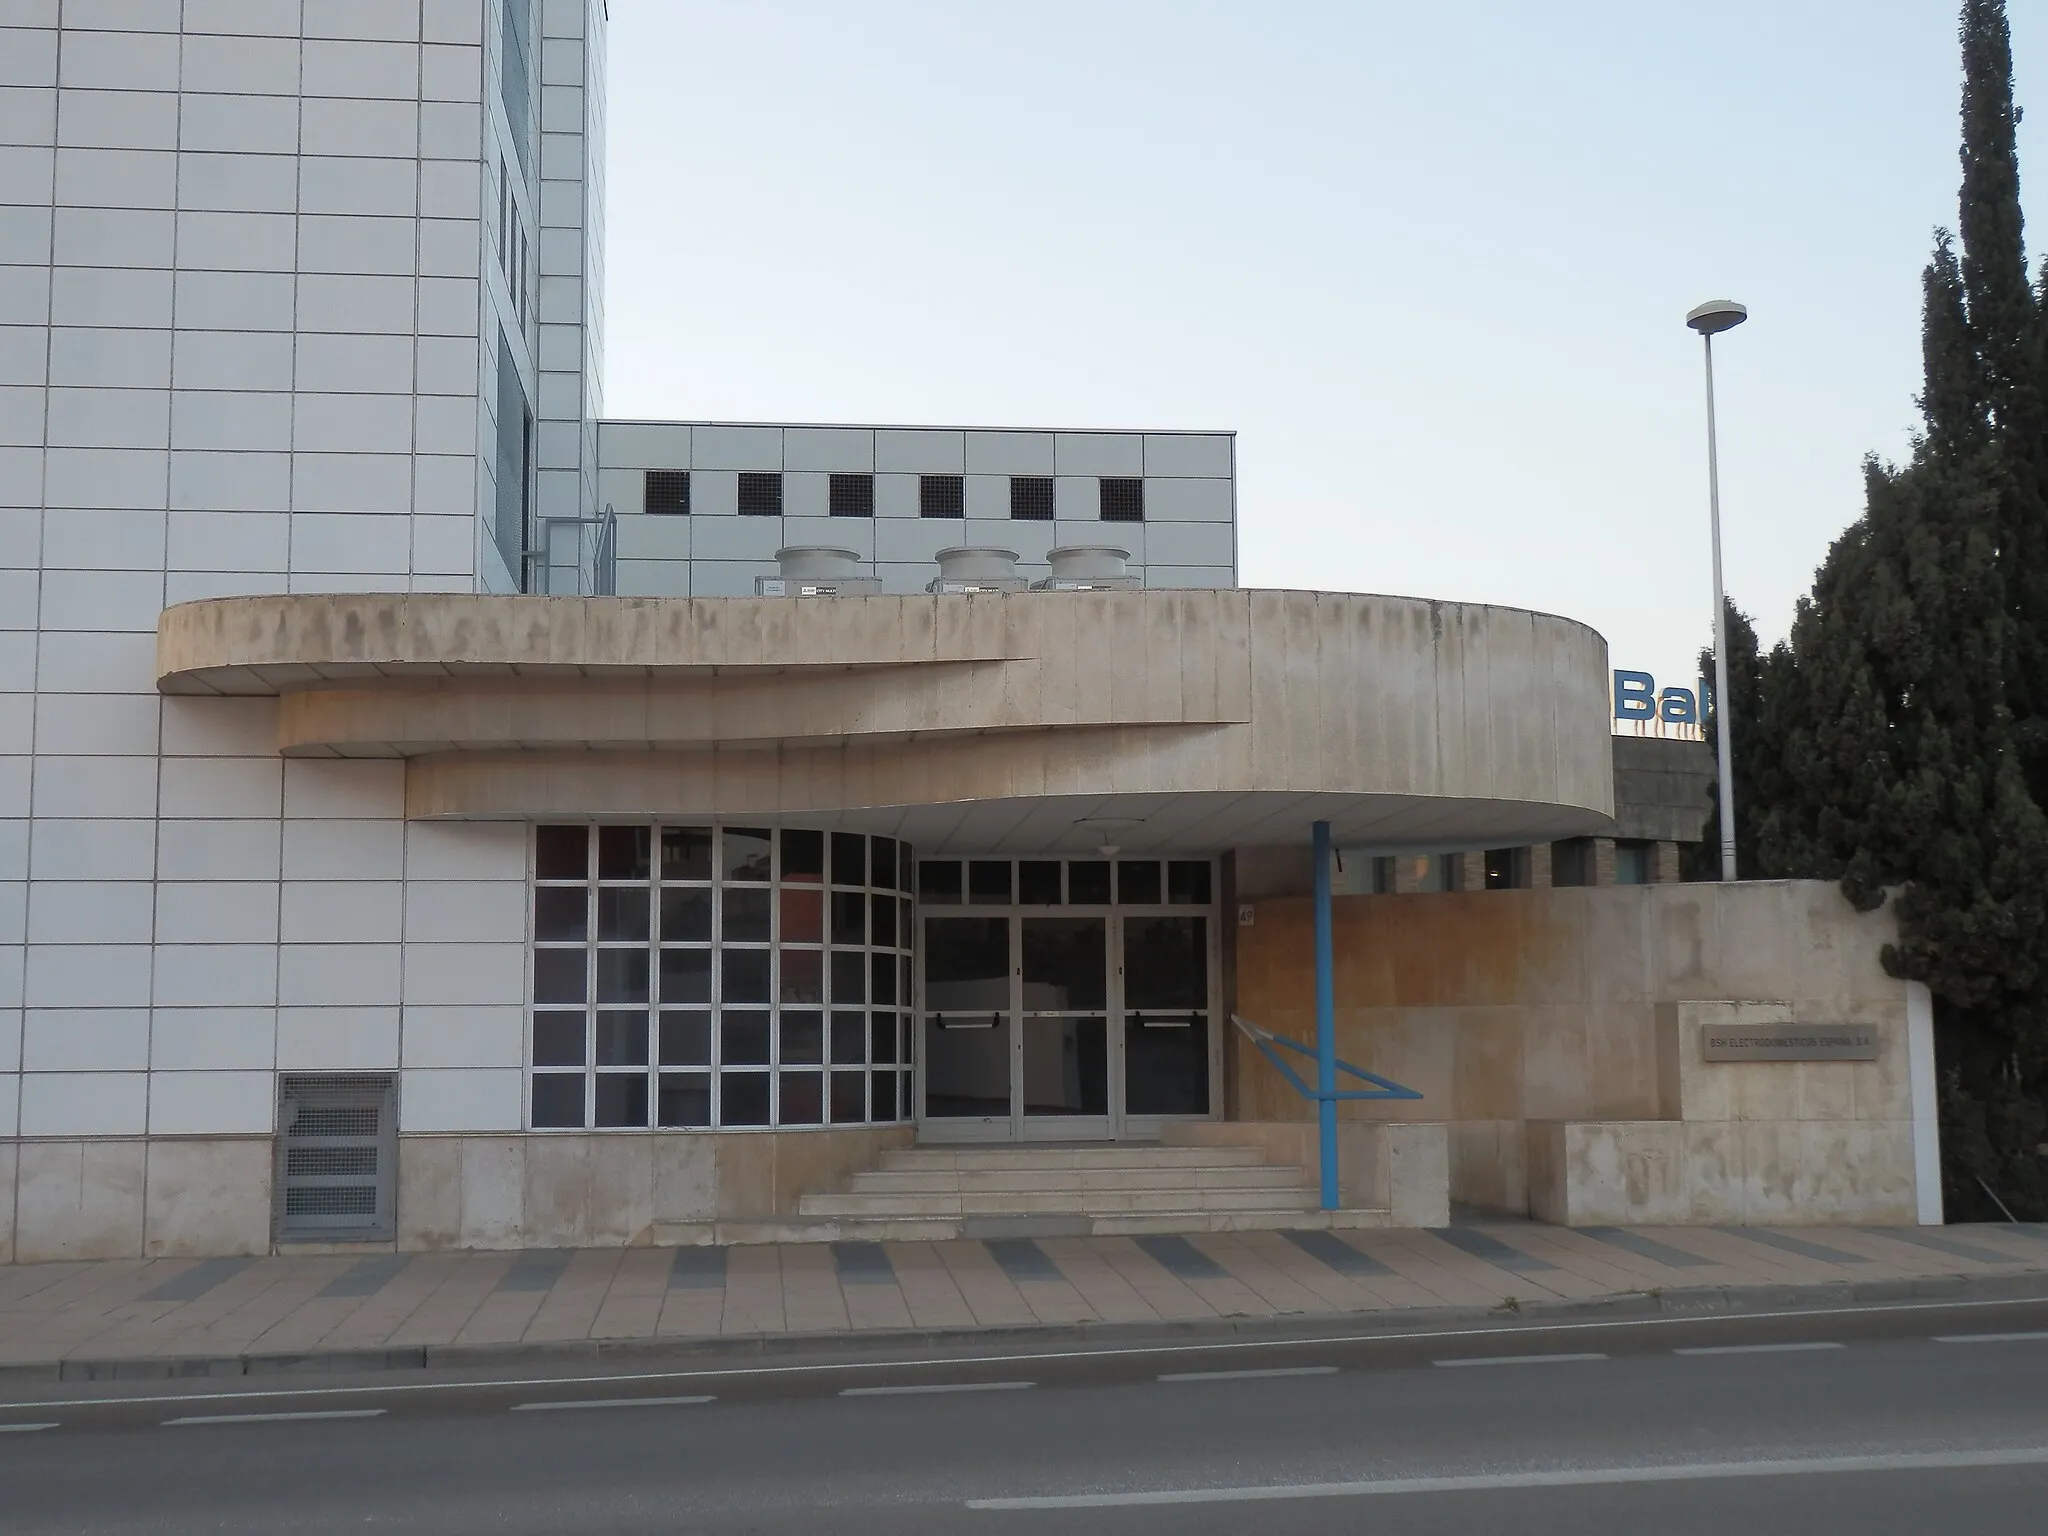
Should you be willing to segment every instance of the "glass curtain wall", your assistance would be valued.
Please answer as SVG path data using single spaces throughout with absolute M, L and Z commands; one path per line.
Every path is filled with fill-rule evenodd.
M 785 828 L 565 824 L 535 828 L 529 1123 L 534 1130 L 764 1128 L 895 1123 L 910 1115 L 911 849 L 892 838 Z

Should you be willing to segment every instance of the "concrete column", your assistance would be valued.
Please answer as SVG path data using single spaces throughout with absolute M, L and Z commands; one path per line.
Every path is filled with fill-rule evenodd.
M 1528 885 L 1532 888 L 1550 888 L 1553 882 L 1552 857 L 1552 845 L 1547 842 L 1534 845 L 1525 850 Z
M 1676 841 L 1659 841 L 1654 847 L 1652 879 L 1656 883 L 1677 883 L 1680 879 L 1680 849 Z
M 1456 888 L 1462 891 L 1483 891 L 1485 887 L 1485 853 L 1481 850 L 1473 850 L 1453 856 L 1456 868 Z
M 1615 885 L 1616 861 L 1616 841 L 1611 838 L 1594 838 L 1594 866 L 1592 884 L 1602 887 L 1609 887 Z

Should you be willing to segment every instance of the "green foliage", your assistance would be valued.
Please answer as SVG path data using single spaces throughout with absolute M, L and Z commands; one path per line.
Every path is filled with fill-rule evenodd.
M 1926 982 L 1935 1000 L 1946 1201 L 1952 1219 L 1998 1214 L 1987 1189 L 2022 1216 L 2048 1217 L 2048 842 L 2048 471 L 2048 319 L 2028 279 L 2019 202 L 2010 42 L 2002 0 L 1965 0 L 1960 32 L 1965 70 L 1959 248 L 1943 231 L 1923 277 L 1924 434 L 1904 467 L 1866 463 L 1866 513 L 1836 541 L 1796 613 L 1788 642 L 1760 661 L 1731 633 L 1730 654 L 1746 681 L 1731 684 L 1736 750 L 1759 760 L 1738 770 L 1738 833 L 1755 846 L 1744 873 L 1835 878 L 1859 909 L 1894 901 L 1900 936 L 1885 958 L 1894 975 Z

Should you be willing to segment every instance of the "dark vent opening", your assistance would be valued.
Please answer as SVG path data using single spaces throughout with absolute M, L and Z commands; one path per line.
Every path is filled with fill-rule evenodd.
M 783 508 L 782 477 L 778 472 L 743 472 L 738 475 L 737 508 L 740 515 L 781 516 Z
M 920 515 L 925 518 L 964 518 L 964 477 L 959 475 L 925 475 L 920 477 L 919 491 Z
M 830 515 L 836 517 L 873 517 L 875 505 L 874 476 L 863 473 L 834 473 L 829 478 L 828 510 Z
M 1103 521 L 1144 522 L 1144 481 L 1136 477 L 1102 477 L 1100 481 L 1100 516 Z
M 691 511 L 691 484 L 689 471 L 675 470 L 649 470 L 645 475 L 644 509 L 647 513 L 661 515 L 688 515 Z
M 1055 515 L 1054 481 L 1051 477 L 1029 476 L 1013 476 L 1010 482 L 1010 514 L 1013 520 L 1053 520 Z

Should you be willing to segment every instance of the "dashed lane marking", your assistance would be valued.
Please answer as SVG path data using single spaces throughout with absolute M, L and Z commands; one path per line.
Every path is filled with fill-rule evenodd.
M 839 1395 L 846 1397 L 929 1395 L 955 1393 L 1020 1390 L 1032 1388 L 1036 1384 L 1029 1381 L 994 1381 L 990 1382 L 903 1384 L 844 1388 Z
M 679 1396 L 652 1396 L 627 1398 L 537 1401 L 514 1404 L 509 1411 L 521 1412 L 564 1411 L 568 1410 L 636 1408 L 662 1406 L 697 1405 L 716 1401 L 715 1397 L 708 1395 L 683 1395 Z
M 364 1409 L 184 1416 L 163 1421 L 164 1427 L 366 1419 L 383 1416 L 385 1409 Z

